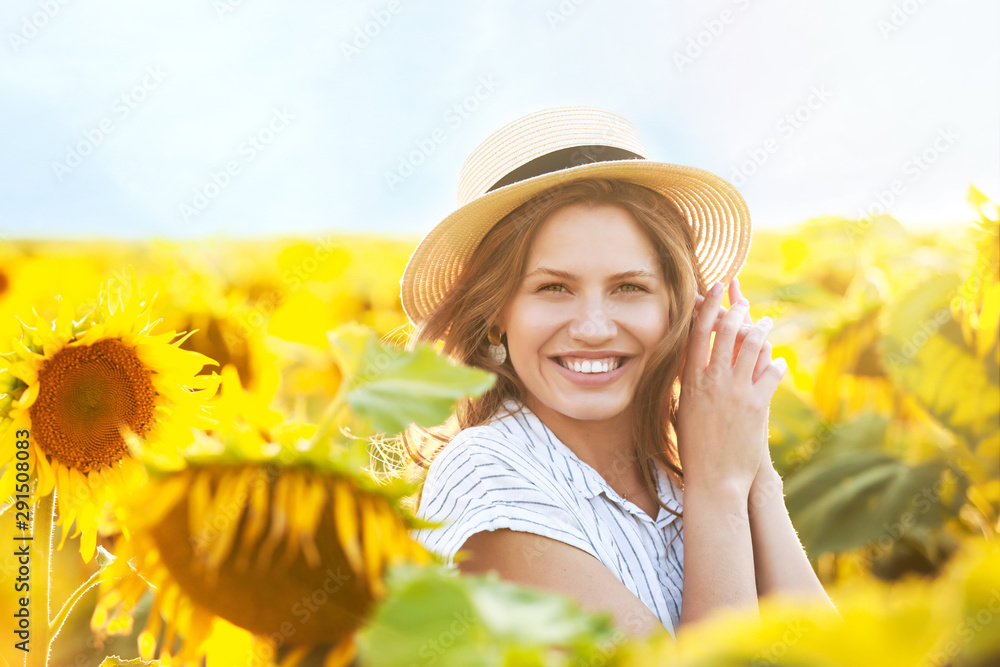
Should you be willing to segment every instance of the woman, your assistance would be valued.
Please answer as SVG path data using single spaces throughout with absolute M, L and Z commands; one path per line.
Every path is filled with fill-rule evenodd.
M 415 329 L 412 340 L 442 341 L 444 351 L 457 361 L 496 373 L 498 383 L 480 398 L 463 401 L 456 413 L 458 435 L 436 434 L 411 454 L 428 469 L 417 514 L 444 526 L 416 532 L 417 539 L 467 573 L 495 571 L 505 579 L 569 594 L 587 608 L 609 611 L 624 630 L 640 636 L 664 626 L 670 633 L 723 607 L 756 607 L 757 596 L 781 590 L 826 597 L 791 526 L 767 446 L 767 413 L 770 399 L 788 367 L 770 356 L 769 318 L 753 323 L 735 277 L 750 247 L 749 215 L 742 197 L 726 181 L 703 170 L 649 161 L 635 128 L 622 117 L 598 108 L 569 107 L 541 111 L 504 126 L 476 149 L 463 168 L 459 190 L 460 208 L 431 231 L 412 254 L 401 282 L 403 306 Z M 723 283 L 729 283 L 730 310 L 722 307 Z

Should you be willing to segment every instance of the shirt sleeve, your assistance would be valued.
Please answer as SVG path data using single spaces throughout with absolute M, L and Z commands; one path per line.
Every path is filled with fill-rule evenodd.
M 524 449 L 504 439 L 496 430 L 469 434 L 476 428 L 458 433 L 432 463 L 425 480 L 417 516 L 429 521 L 444 523 L 441 527 L 414 531 L 413 537 L 430 551 L 439 554 L 452 566 L 457 552 L 469 537 L 482 531 L 492 531 L 503 528 L 540 535 L 574 546 L 598 558 L 596 551 L 567 500 L 567 482 L 547 476 L 541 466 L 534 464 Z

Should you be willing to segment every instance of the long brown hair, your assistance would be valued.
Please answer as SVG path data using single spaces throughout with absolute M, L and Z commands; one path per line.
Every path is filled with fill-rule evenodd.
M 418 341 L 442 344 L 441 350 L 457 362 L 490 371 L 498 377 L 493 387 L 477 398 L 462 399 L 449 421 L 435 429 L 411 428 L 401 439 L 413 463 L 426 468 L 459 430 L 488 423 L 505 401 L 513 398 L 523 406 L 527 394 L 509 359 L 498 365 L 488 354 L 487 332 L 520 284 L 534 237 L 543 222 L 559 209 L 573 204 L 618 206 L 629 212 L 646 233 L 655 248 L 670 295 L 669 315 L 670 329 L 649 357 L 634 396 L 633 440 L 643 485 L 669 512 L 658 494 L 651 460 L 657 459 L 682 480 L 683 476 L 674 435 L 679 389 L 679 377 L 697 292 L 705 289 L 694 258 L 694 241 L 691 229 L 681 212 L 664 196 L 645 187 L 619 180 L 584 179 L 553 187 L 524 204 L 498 222 L 482 240 L 453 287 L 432 313 L 411 333 L 407 347 L 412 349 Z

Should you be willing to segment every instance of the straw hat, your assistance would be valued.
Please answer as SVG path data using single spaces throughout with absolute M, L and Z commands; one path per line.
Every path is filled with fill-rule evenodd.
M 426 235 L 410 257 L 401 280 L 401 300 L 406 315 L 415 325 L 423 321 L 447 294 L 483 238 L 494 225 L 519 206 L 552 187 L 583 178 L 611 178 L 638 184 L 664 195 L 685 216 L 693 231 L 696 259 L 706 284 L 730 281 L 742 267 L 749 250 L 751 235 L 750 215 L 745 200 L 732 185 L 712 173 L 698 168 L 651 161 L 634 124 L 608 110 L 590 107 L 561 107 L 542 110 L 515 120 L 492 134 L 473 151 L 460 172 L 458 199 L 459 207 Z

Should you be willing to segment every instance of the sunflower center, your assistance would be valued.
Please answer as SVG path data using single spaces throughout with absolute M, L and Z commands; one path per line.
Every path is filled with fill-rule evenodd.
M 0 271 L 0 296 L 7 292 L 9 288 L 9 280 L 6 274 L 2 271 Z
M 118 429 L 122 423 L 141 436 L 148 431 L 153 421 L 156 391 L 153 386 L 150 371 L 130 348 L 117 339 L 108 338 L 88 346 L 65 347 L 46 361 L 38 374 L 39 390 L 38 397 L 29 410 L 34 435 L 43 451 L 64 465 L 86 473 L 104 468 L 128 456 L 128 449 Z

